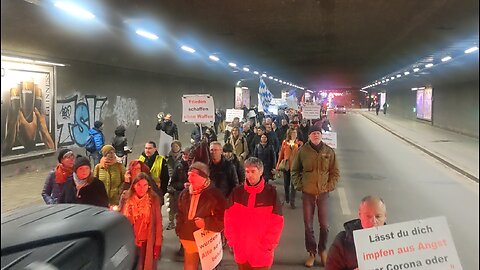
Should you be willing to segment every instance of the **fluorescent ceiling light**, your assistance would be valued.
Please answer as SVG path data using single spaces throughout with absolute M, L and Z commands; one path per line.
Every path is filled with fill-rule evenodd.
M 262 77 L 267 77 L 267 75 L 266 74 L 262 74 Z
M 401 74 L 397 74 L 397 76 L 396 74 L 397 78 L 401 77 Z
M 247 72 L 251 71 L 248 69 L 250 68 L 245 67 L 242 69 Z
M 405 74 L 403 75 L 409 75 L 411 73 L 407 71 L 403 73 Z
M 418 90 L 418 88 L 416 87 L 410 89 L 413 91 Z
M 50 62 L 46 61 L 36 60 L 25 58 L 14 57 L 2 55 L 1 58 L 3 60 L 18 62 L 25 63 L 32 63 L 41 65 L 45 65 L 62 66 L 66 66 L 66 64 Z
M 182 44 L 181 49 L 190 53 L 195 53 L 196 51 L 196 50 L 190 47 L 183 45 Z
M 232 62 L 231 61 L 228 65 L 232 67 L 237 67 L 237 64 L 236 64 Z
M 444 62 L 448 61 L 452 59 L 452 57 L 448 56 L 445 57 L 440 60 L 443 62 Z
M 428 63 L 430 64 L 426 64 L 425 67 L 428 68 L 432 67 L 434 64 L 432 63 Z
M 382 83 L 385 83 L 385 80 L 382 80 Z
M 256 75 L 259 75 L 259 72 L 258 71 L 254 71 L 255 76 Z
M 137 34 L 143 37 L 153 40 L 157 40 L 159 38 L 158 36 L 154 34 L 141 29 L 137 29 L 136 31 L 136 35 Z
M 37 64 L 49 65 L 60 66 L 66 66 L 65 64 L 57 63 L 50 62 L 44 61 L 39 61 L 35 60 L 34 63 Z
M 213 55 L 210 55 L 209 58 L 210 59 L 213 61 L 219 61 L 220 60 L 217 56 Z
M 386 79 L 386 83 L 387 82 L 391 79 Z
M 419 87 L 418 90 L 424 90 L 426 88 L 424 87 Z
M 419 68 L 414 68 L 413 71 L 415 72 L 417 72 L 421 69 Z
M 6 56 L 2 55 L 1 58 L 3 60 L 8 60 L 18 62 L 22 62 L 33 63 L 34 61 L 35 60 L 25 58 L 21 58 Z
M 273 77 L 271 76 L 267 77 L 270 79 L 273 79 Z
M 281 80 L 278 81 L 281 83 L 283 83 L 283 81 Z
M 54 3 L 55 7 L 59 8 L 72 15 L 83 19 L 91 19 L 95 18 L 95 15 L 88 11 L 72 3 L 64 2 L 59 1 L 59 2 Z
M 470 48 L 464 51 L 466 54 L 467 52 L 467 54 L 478 50 L 478 47 L 476 46 L 471 48 Z
M 278 79 L 276 78 L 274 78 L 274 81 L 278 81 Z
M 396 78 L 392 76 L 390 79 L 393 80 Z

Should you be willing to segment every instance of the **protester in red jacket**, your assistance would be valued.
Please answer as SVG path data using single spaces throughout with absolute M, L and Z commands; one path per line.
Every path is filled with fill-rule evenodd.
M 262 178 L 263 168 L 263 164 L 261 160 L 254 157 L 249 157 L 244 163 L 246 174 L 246 180 L 243 186 L 239 186 L 235 188 L 229 197 L 225 214 L 225 235 L 229 245 L 233 250 L 235 260 L 240 270 L 247 269 L 269 269 L 273 263 L 274 254 L 274 250 L 278 244 L 284 225 L 284 221 L 280 201 L 274 186 L 266 183 Z

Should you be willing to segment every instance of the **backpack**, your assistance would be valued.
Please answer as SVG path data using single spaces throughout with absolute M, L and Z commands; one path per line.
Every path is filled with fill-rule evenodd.
M 94 141 L 94 136 L 92 135 L 90 135 L 85 144 L 85 147 L 88 152 L 91 153 L 95 152 L 97 150 L 96 148 L 95 139 Z

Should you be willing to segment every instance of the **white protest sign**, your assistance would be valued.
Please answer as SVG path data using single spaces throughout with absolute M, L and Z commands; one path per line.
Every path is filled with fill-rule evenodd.
M 159 141 L 157 145 L 157 150 L 159 154 L 164 156 L 167 157 L 171 149 L 171 144 L 173 140 L 173 138 L 162 130 L 160 130 L 160 136 Z
M 240 109 L 227 109 L 226 112 L 226 122 L 232 122 L 235 117 L 238 117 L 240 121 L 244 118 L 243 117 L 244 111 Z
M 321 104 L 304 104 L 302 111 L 303 118 L 308 119 L 320 119 Z
M 337 148 L 337 133 L 335 132 L 330 132 L 326 131 L 322 133 L 322 142 L 323 142 L 327 145 L 334 149 Z
M 207 123 L 214 122 L 215 118 L 215 114 L 214 103 L 213 97 L 209 95 L 184 95 L 182 98 L 182 104 L 183 108 L 182 121 L 192 123 Z
M 432 269 L 448 269 L 457 270 L 462 269 L 456 249 L 445 217 L 436 217 L 425 219 L 393 224 L 362 230 L 354 231 L 354 238 L 358 264 L 358 268 L 364 270 L 383 270 L 406 269 L 420 269 L 425 270 Z
M 197 247 L 198 248 L 201 265 L 202 270 L 212 270 L 219 264 L 222 259 L 223 255 L 223 250 L 221 238 L 221 232 L 216 232 L 208 231 L 203 229 L 199 229 L 193 233 Z

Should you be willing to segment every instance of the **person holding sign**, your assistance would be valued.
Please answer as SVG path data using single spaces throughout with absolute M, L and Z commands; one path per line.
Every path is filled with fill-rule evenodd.
M 176 219 L 177 223 L 175 230 L 184 248 L 184 270 L 197 270 L 200 262 L 200 255 L 195 241 L 194 232 L 200 229 L 216 232 L 221 232 L 224 228 L 225 199 L 221 191 L 215 187 L 209 178 L 210 171 L 208 166 L 201 162 L 194 162 L 190 167 L 188 173 L 188 188 L 185 188 L 181 193 L 178 200 L 178 210 Z
M 294 159 L 291 171 L 291 176 L 296 190 L 302 191 L 303 211 L 304 215 L 305 237 L 305 241 L 306 249 L 309 254 L 304 266 L 313 267 L 317 250 L 320 257 L 323 265 L 325 265 L 327 260 L 326 246 L 328 234 L 328 223 L 327 219 L 328 213 L 328 202 L 329 192 L 333 191 L 335 188 L 340 176 L 335 153 L 331 147 L 322 142 L 322 130 L 320 126 L 312 125 L 309 130 L 309 141 L 302 146 Z M 318 208 L 318 219 L 320 227 L 320 235 L 317 249 L 317 245 L 314 232 L 313 223 L 315 208 Z
M 345 230 L 337 234 L 337 235 L 328 252 L 328 260 L 326 266 L 326 270 L 354 270 L 358 269 L 358 265 L 354 240 L 353 231 L 357 230 L 370 228 L 385 225 L 386 215 L 386 207 L 383 199 L 375 196 L 366 196 L 361 201 L 358 212 L 359 218 L 344 223 Z
M 240 270 L 255 269 L 269 269 L 273 263 L 274 254 L 274 250 L 278 244 L 284 225 L 284 221 L 281 204 L 277 193 L 275 187 L 267 183 L 262 178 L 263 169 L 263 164 L 261 160 L 254 157 L 250 157 L 245 162 L 246 180 L 243 186 L 239 186 L 234 189 L 228 200 L 225 212 L 225 236 L 229 245 L 233 250 L 234 254 L 234 258 Z

